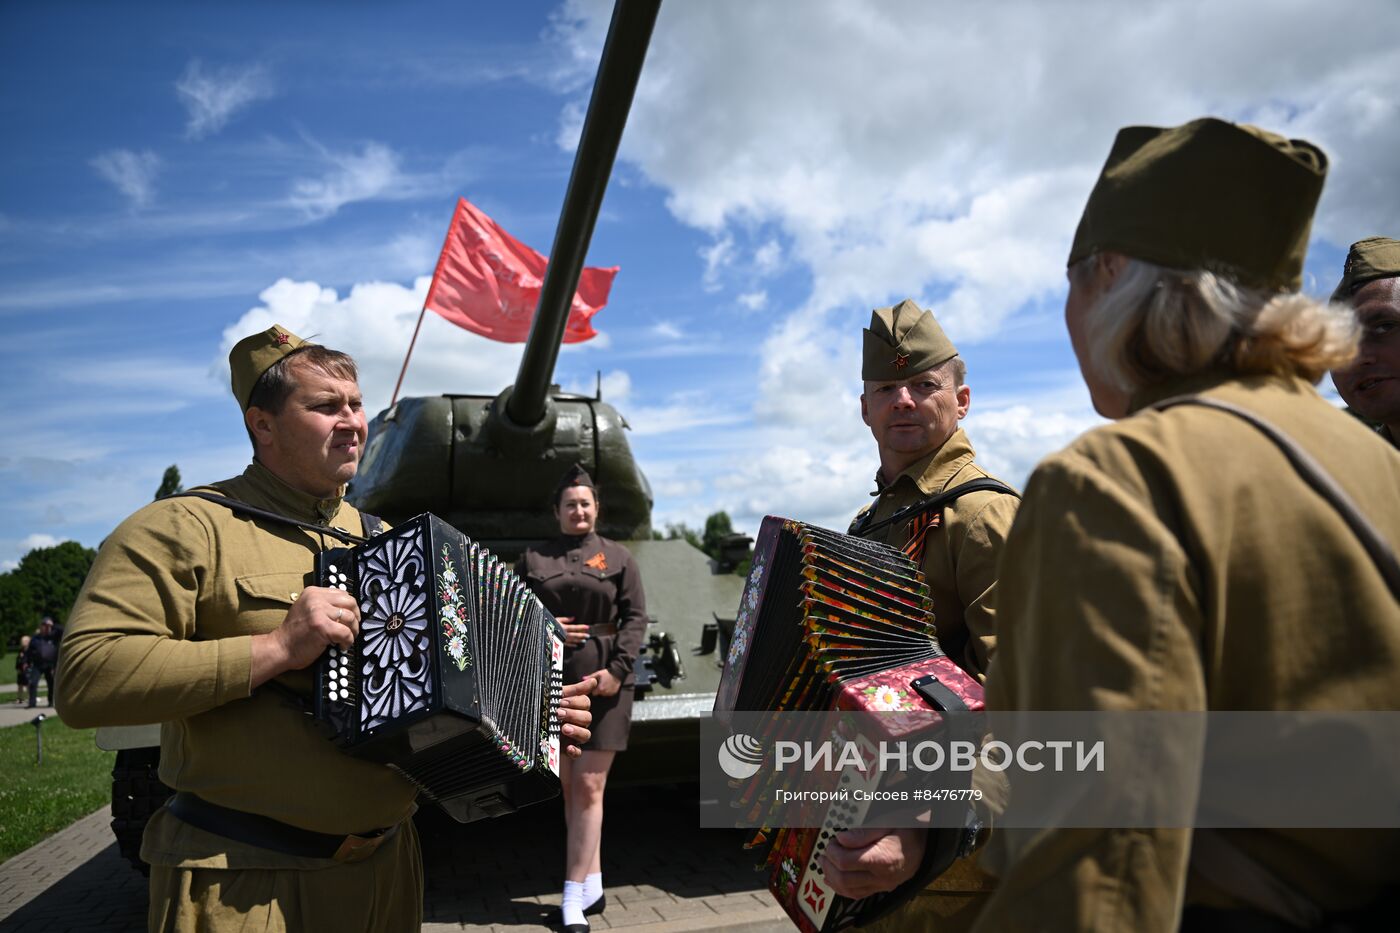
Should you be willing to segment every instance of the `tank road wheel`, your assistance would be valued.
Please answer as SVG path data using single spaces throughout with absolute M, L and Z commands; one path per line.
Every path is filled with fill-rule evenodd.
M 149 873 L 149 866 L 139 857 L 143 834 L 150 817 L 174 792 L 162 783 L 158 775 L 160 747 L 148 747 L 117 750 L 112 775 L 112 815 L 111 828 L 116 838 L 121 856 L 145 876 Z

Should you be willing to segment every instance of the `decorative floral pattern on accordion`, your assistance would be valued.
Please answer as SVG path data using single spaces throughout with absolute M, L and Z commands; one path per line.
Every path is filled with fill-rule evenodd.
M 361 694 L 362 728 L 371 729 L 426 706 L 432 690 L 431 641 L 427 568 L 429 563 L 419 540 L 411 530 L 402 535 L 384 536 L 383 546 L 365 555 L 360 586 L 361 608 Z
M 730 667 L 739 665 L 746 654 L 763 588 L 763 577 L 765 572 L 764 555 L 756 553 L 745 588 L 734 629 L 727 662 Z
M 441 549 L 442 572 L 438 575 L 439 591 L 441 602 L 440 615 L 446 651 L 459 671 L 463 671 L 473 663 L 468 648 L 467 611 L 456 569 L 453 564 L 448 546 L 444 544 Z
M 869 683 L 859 687 L 860 693 L 865 697 L 870 709 L 877 711 L 903 711 L 921 708 L 912 700 L 909 689 L 901 689 L 900 684 L 893 682 Z

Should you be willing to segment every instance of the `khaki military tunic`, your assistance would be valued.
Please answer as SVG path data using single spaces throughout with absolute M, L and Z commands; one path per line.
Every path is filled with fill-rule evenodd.
M 617 677 L 622 687 L 613 697 L 592 697 L 592 738 L 582 749 L 620 751 L 627 747 L 635 682 L 633 667 L 648 625 L 640 571 L 628 550 L 620 544 L 592 533 L 585 536 L 562 536 L 536 548 L 528 549 L 518 561 L 516 571 L 554 615 L 573 618 L 577 624 L 590 624 L 596 629 L 582 645 L 565 649 L 564 683 L 576 683 L 587 675 L 604 668 Z
M 1400 710 L 1400 610 L 1364 549 L 1336 512 L 1304 483 L 1274 444 L 1256 428 L 1231 414 L 1188 405 L 1159 412 L 1148 410 L 1089 432 L 1039 466 L 1030 480 L 1004 555 L 998 589 L 998 652 L 986 685 L 988 708 L 1001 710 Z M 1238 908 L 1240 899 L 1188 872 L 1192 835 L 1189 829 L 996 832 L 982 864 L 999 866 L 1002 881 L 975 928 L 981 933 L 1030 930 L 1175 931 L 1184 903 Z M 1400 546 L 1400 454 L 1297 378 L 1206 376 L 1173 384 L 1134 401 L 1134 411 L 1160 398 L 1194 392 L 1234 403 L 1269 420 L 1309 451 L 1359 505 L 1393 546 Z M 1355 909 L 1400 880 L 1400 831 L 1260 830 L 1221 833 L 1284 883 L 1328 911 Z
M 983 491 L 966 494 L 944 506 L 940 526 L 929 529 L 921 565 L 930 589 L 938 638 L 945 652 L 971 675 L 982 681 L 996 646 L 996 610 L 992 602 L 997 582 L 997 561 L 1016 514 L 1018 499 L 1010 494 Z M 877 500 L 856 517 L 850 530 L 881 521 L 898 510 L 973 480 L 991 476 L 975 463 L 973 449 L 964 431 L 959 428 L 938 451 L 914 463 L 888 484 L 877 474 Z M 950 933 L 968 929 L 995 882 L 977 867 L 975 857 L 958 861 L 916 899 L 870 929 L 880 933 L 918 929 Z M 876 539 L 902 549 L 908 537 L 905 523 L 899 522 L 875 534 Z
M 334 834 L 362 833 L 404 823 L 414 810 L 415 788 L 389 767 L 350 757 L 336 748 L 287 696 L 266 687 L 250 695 L 251 636 L 275 630 L 310 577 L 317 552 L 340 542 L 315 532 L 239 515 L 220 505 L 189 497 L 152 502 L 121 524 L 103 544 L 71 615 L 60 663 L 60 715 L 72 727 L 162 722 L 160 778 L 169 786 L 231 809 L 260 814 L 305 829 Z M 152 866 L 152 927 L 193 929 L 192 902 L 162 906 L 160 898 L 200 887 L 219 929 L 239 929 L 252 902 L 221 900 L 208 891 L 250 890 L 251 880 L 234 881 L 225 869 L 272 871 L 260 890 L 336 891 L 363 915 L 393 915 L 403 922 L 379 924 L 375 929 L 416 929 L 421 910 L 421 870 L 411 825 L 354 869 L 330 860 L 292 857 L 197 831 L 162 809 L 149 824 L 141 854 Z M 213 485 L 215 491 L 288 517 L 363 532 L 360 514 L 339 498 L 319 500 L 293 489 L 255 462 L 242 476 Z M 311 672 L 306 670 L 285 673 L 277 680 L 304 697 L 311 695 Z M 277 881 L 274 873 L 287 869 L 318 872 L 316 880 Z M 393 888 L 365 883 L 370 877 L 398 879 Z M 312 908 L 289 903 L 281 905 L 292 914 Z M 220 918 L 221 903 L 234 913 Z
M 922 566 L 932 597 L 937 634 L 943 650 L 972 676 L 983 680 L 996 643 L 994 595 L 997 578 L 997 561 L 1016 513 L 1018 501 L 1013 495 L 983 491 L 967 494 L 944 506 L 941 526 L 928 531 Z M 915 463 L 887 483 L 877 474 L 877 500 L 858 514 L 850 529 L 854 534 L 862 524 L 877 524 L 898 510 L 942 492 L 989 475 L 974 462 L 974 451 L 963 429 L 958 429 L 940 449 Z M 901 549 L 908 539 L 905 523 L 896 523 L 875 534 L 876 539 Z

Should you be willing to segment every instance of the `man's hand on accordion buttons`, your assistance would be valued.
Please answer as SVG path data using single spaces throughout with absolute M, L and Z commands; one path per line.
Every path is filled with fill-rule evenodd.
M 621 682 L 609 669 L 604 668 L 587 675 L 597 681 L 597 689 L 592 692 L 594 696 L 601 698 L 615 696 L 621 688 Z
M 922 862 L 927 836 L 926 830 L 908 828 L 895 830 L 883 829 L 855 829 L 837 833 L 823 857 L 823 868 L 828 884 L 840 895 L 858 899 L 893 890 L 913 876 Z
M 590 727 L 592 718 L 590 694 L 596 686 L 596 681 L 586 678 L 580 682 L 564 686 L 562 693 L 563 698 L 558 713 L 562 723 L 561 732 L 565 739 L 563 750 L 565 754 L 575 758 L 579 757 L 583 750 L 579 747 L 591 739 Z
M 253 636 L 253 650 L 251 686 L 255 687 L 287 670 L 300 670 L 312 664 L 330 644 L 349 648 L 358 632 L 360 614 L 356 599 L 344 591 L 332 588 L 306 587 L 295 599 L 280 626 L 271 633 Z
M 558 621 L 565 631 L 565 647 L 577 647 L 585 642 L 589 636 L 591 626 L 585 623 L 575 623 L 575 617 L 557 617 L 556 621 Z

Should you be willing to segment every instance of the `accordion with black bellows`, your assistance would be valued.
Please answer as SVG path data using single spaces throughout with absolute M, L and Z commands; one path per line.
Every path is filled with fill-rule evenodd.
M 509 566 L 440 518 L 426 513 L 354 547 L 324 551 L 317 559 L 316 585 L 345 589 L 359 602 L 361 627 L 351 649 L 329 648 L 315 664 L 314 716 L 328 726 L 334 741 L 350 754 L 381 762 L 399 770 L 457 821 L 465 822 L 506 813 L 559 794 L 560 733 L 557 712 L 562 696 L 563 629 Z
M 933 624 L 934 611 L 922 573 L 906 554 L 890 546 L 770 515 L 762 522 L 714 709 L 720 722 L 730 722 L 737 711 L 841 711 L 868 714 L 863 721 L 875 733 L 864 740 L 905 738 L 909 730 L 943 722 L 944 713 L 982 710 L 982 688 L 940 649 Z M 834 835 L 863 822 L 869 804 L 837 801 L 826 810 L 821 827 L 764 827 L 748 845 L 768 872 L 770 890 L 802 933 L 829 933 L 876 920 L 912 897 L 918 885 L 911 881 L 898 890 L 857 900 L 839 896 L 827 885 L 821 858 Z M 965 850 L 975 829 L 962 826 L 930 831 L 922 876 L 929 881 Z M 742 789 L 740 803 L 757 817 L 780 775 L 772 769 L 758 771 Z M 878 790 L 886 778 L 878 768 L 848 769 L 839 779 L 848 792 Z M 760 746 L 783 736 L 771 732 L 757 737 Z

